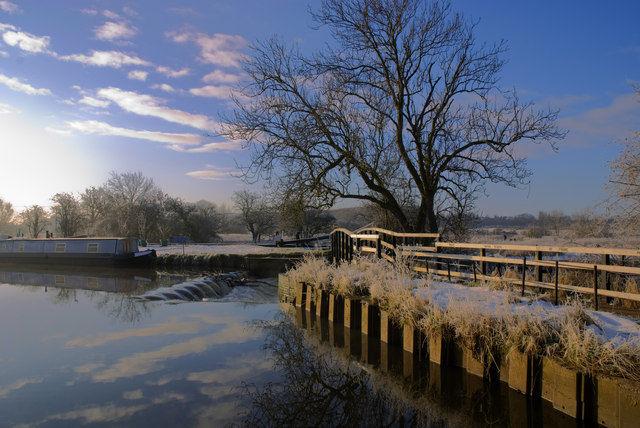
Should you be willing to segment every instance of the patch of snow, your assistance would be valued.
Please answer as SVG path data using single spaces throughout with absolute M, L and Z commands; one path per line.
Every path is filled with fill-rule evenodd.
M 213 244 L 209 245 L 177 245 L 162 246 L 154 245 L 146 247 L 141 247 L 140 250 L 154 249 L 157 255 L 174 254 L 200 255 L 204 254 L 208 255 L 212 254 L 239 255 L 258 255 L 281 254 L 299 253 L 305 251 L 314 251 L 309 249 L 301 248 L 269 247 L 251 244 Z
M 564 317 L 569 309 L 566 305 L 555 306 L 549 302 L 534 299 L 522 298 L 516 293 L 491 289 L 487 287 L 471 287 L 463 285 L 437 281 L 433 281 L 426 287 L 414 289 L 414 296 L 427 300 L 445 310 L 458 307 L 462 305 L 475 313 L 500 315 L 501 314 L 511 314 L 519 316 L 527 316 L 539 320 L 558 319 Z M 640 326 L 636 320 L 622 316 L 602 311 L 584 310 L 594 323 L 586 327 L 594 330 L 603 341 L 610 341 L 614 344 L 626 341 L 640 341 Z

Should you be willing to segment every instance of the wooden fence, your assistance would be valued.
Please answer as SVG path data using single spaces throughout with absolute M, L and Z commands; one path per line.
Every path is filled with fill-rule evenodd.
M 331 235 L 331 249 L 334 262 L 351 261 L 358 255 L 369 255 L 392 262 L 403 261 L 410 263 L 415 271 L 445 277 L 476 281 L 499 281 L 521 287 L 523 296 L 527 287 L 542 290 L 554 291 L 554 300 L 557 305 L 560 292 L 576 293 L 592 295 L 597 310 L 599 297 L 640 302 L 640 293 L 616 290 L 630 278 L 640 284 L 640 250 L 628 249 L 525 245 L 495 245 L 491 244 L 438 242 L 439 235 L 430 233 L 399 233 L 377 228 L 369 228 L 353 233 L 345 229 L 335 229 Z

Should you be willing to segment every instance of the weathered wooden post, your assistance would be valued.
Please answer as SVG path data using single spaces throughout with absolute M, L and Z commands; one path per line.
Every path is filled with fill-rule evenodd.
M 594 265 L 594 297 L 595 309 L 597 312 L 598 308 L 598 270 L 597 265 Z
M 539 283 L 543 281 L 543 272 L 542 267 L 538 265 L 537 267 L 536 265 L 536 279 Z M 537 261 L 541 261 L 542 259 L 542 252 L 540 251 L 536 251 L 535 254 L 535 260 Z
M 609 272 L 605 270 L 605 271 L 602 272 L 603 280 L 605 287 L 606 291 L 611 289 L 611 285 Z M 603 256 L 603 263 L 608 266 L 611 262 L 610 256 L 611 255 L 607 254 Z M 612 299 L 609 297 L 607 297 L 607 303 L 610 303 Z
M 522 295 L 524 298 L 525 292 L 526 274 L 526 256 L 527 255 L 523 256 L 523 260 L 522 279 Z
M 559 263 L 558 259 L 556 259 L 555 264 L 555 304 L 557 307 L 558 303 L 558 299 L 559 283 Z
M 487 275 L 487 262 L 484 260 L 482 260 L 481 265 L 481 273 L 483 277 Z M 487 257 L 486 256 L 486 250 L 485 248 L 481 248 L 480 252 L 480 256 L 483 258 Z M 474 266 L 474 276 L 475 274 L 475 264 Z

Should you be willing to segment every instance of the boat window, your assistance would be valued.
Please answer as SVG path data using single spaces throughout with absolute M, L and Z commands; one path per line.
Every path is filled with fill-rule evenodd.
M 54 278 L 55 285 L 65 285 L 66 281 L 66 279 L 64 275 L 55 275 Z
M 7 249 L 7 245 L 6 244 L 2 244 L 2 249 L 5 250 Z
M 55 252 L 58 253 L 62 253 L 66 252 L 66 243 L 62 242 L 60 242 L 55 244 Z
M 98 253 L 99 243 L 93 243 L 93 242 L 87 244 L 87 253 Z
M 18 248 L 18 252 L 24 252 L 24 248 L 25 244 L 23 243 L 19 243 Z
M 98 278 L 96 277 L 87 277 L 87 287 L 90 288 L 94 289 L 98 288 L 99 283 L 98 282 Z

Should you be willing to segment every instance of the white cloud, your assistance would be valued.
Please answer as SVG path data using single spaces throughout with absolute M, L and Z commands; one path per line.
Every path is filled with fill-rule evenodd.
M 7 1 L 4 0 L 0 1 L 0 10 L 1 10 L 8 13 L 13 13 L 19 11 L 19 6 L 14 3 Z
M 3 74 L 0 74 L 0 84 L 4 84 L 9 88 L 15 91 L 23 92 L 30 95 L 51 95 L 51 91 L 45 88 L 37 89 L 28 84 L 20 82 L 17 78 L 11 78 Z
M 127 6 L 123 6 L 122 10 L 123 10 L 124 13 L 130 16 L 134 17 L 140 15 L 135 10 Z
M 187 172 L 186 175 L 199 179 L 215 181 L 227 179 L 231 177 L 229 173 L 224 171 L 204 170 L 195 171 Z
M 202 80 L 206 83 L 225 83 L 229 84 L 238 82 L 240 80 L 240 76 L 235 74 L 227 73 L 220 70 L 214 70 L 214 71 L 204 76 Z
M 161 90 L 165 92 L 172 93 L 176 92 L 176 89 L 171 86 L 171 85 L 162 83 L 164 84 L 155 84 L 150 87 L 153 89 L 157 89 Z
M 47 132 L 55 135 L 66 136 L 72 136 L 73 134 L 70 130 L 60 129 L 55 128 L 48 126 L 43 129 Z
M 169 78 L 175 78 L 187 76 L 190 72 L 191 71 L 187 68 L 183 68 L 180 70 L 174 70 L 169 67 L 163 66 L 158 66 L 156 70 L 160 73 L 164 75 Z
M 133 70 L 128 73 L 127 77 L 132 80 L 146 81 L 147 77 L 149 73 L 145 71 L 137 70 Z
M 191 148 L 186 151 L 194 153 L 200 153 L 229 150 L 241 150 L 241 143 L 232 141 L 226 141 L 224 142 L 216 142 L 208 143 L 196 148 Z
M 259 333 L 254 330 L 247 330 L 243 324 L 232 324 L 215 333 L 210 335 L 199 336 L 182 342 L 173 343 L 154 350 L 138 353 L 122 358 L 112 366 L 93 375 L 93 380 L 99 382 L 112 382 L 118 379 L 147 374 L 163 369 L 165 361 L 201 353 L 206 351 L 217 345 L 232 343 L 243 343 L 258 337 Z
M 43 422 L 54 420 L 82 420 L 86 423 L 113 423 L 121 419 L 130 417 L 135 414 L 149 407 L 149 405 L 142 405 L 126 407 L 127 406 L 117 406 L 112 404 L 102 406 L 90 407 L 52 415 L 47 417 Z
M 117 19 L 121 17 L 116 13 L 109 10 L 102 11 L 104 16 L 110 19 Z
M 569 95 L 554 97 L 548 97 L 538 104 L 543 105 L 549 105 L 552 109 L 564 108 L 570 106 L 579 105 L 590 101 L 593 97 L 587 94 L 582 95 Z
M 193 95 L 204 97 L 223 99 L 229 99 L 232 93 L 232 88 L 225 86 L 217 86 L 209 85 L 199 88 L 193 88 L 188 91 Z
M 5 398 L 10 392 L 21 389 L 23 387 L 29 384 L 40 383 L 43 381 L 43 378 L 32 378 L 30 379 L 25 379 L 17 381 L 11 385 L 7 385 L 0 388 L 0 398 Z
M 86 121 L 72 121 L 66 122 L 67 126 L 76 131 L 88 134 L 94 134 L 106 136 L 114 136 L 131 138 L 169 144 L 169 148 L 176 149 L 185 145 L 199 145 L 204 137 L 192 134 L 184 134 L 160 132 L 142 130 L 142 131 L 123 128 L 113 126 L 106 123 L 92 120 Z
M 19 110 L 8 104 L 6 104 L 0 103 L 0 114 L 16 114 L 21 113 L 20 110 Z
M 137 28 L 128 26 L 125 22 L 117 22 L 109 21 L 101 26 L 94 29 L 94 33 L 97 39 L 107 41 L 116 41 L 124 39 L 129 39 L 133 37 L 137 34 Z
M 193 321 L 187 322 L 172 320 L 172 322 L 166 323 L 159 323 L 149 327 L 129 330 L 114 333 L 93 335 L 82 338 L 73 339 L 66 342 L 66 346 L 73 347 L 83 347 L 88 348 L 100 346 L 113 341 L 117 341 L 132 338 L 160 336 L 174 334 L 191 334 L 198 333 L 201 329 L 202 323 Z
M 114 102 L 125 110 L 139 115 L 156 117 L 167 121 L 208 131 L 214 131 L 218 124 L 204 115 L 193 114 L 179 110 L 173 109 L 163 106 L 164 100 L 152 96 L 129 91 L 125 91 L 114 87 L 110 87 L 98 90 L 98 96 Z
M 626 137 L 636 125 L 640 119 L 640 104 L 635 93 L 630 93 L 615 97 L 608 106 L 590 109 L 576 116 L 560 118 L 558 122 L 561 127 L 570 130 L 567 140 L 570 144 L 578 146 L 587 146 L 600 144 L 604 142 L 609 142 Z
M 116 51 L 91 51 L 91 55 L 75 54 L 59 57 L 64 60 L 74 61 L 89 65 L 104 67 L 120 68 L 123 66 L 131 65 L 142 66 L 149 66 L 151 63 L 136 56 L 129 55 Z
M 136 389 L 138 390 L 131 391 L 127 391 L 123 392 L 123 398 L 127 400 L 138 400 L 143 398 L 143 393 L 141 389 Z
M 109 101 L 101 100 L 88 96 L 84 96 L 79 102 L 78 100 L 79 103 L 91 106 L 92 107 L 106 108 L 110 103 Z
M 14 31 L 15 29 L 9 30 L 3 29 L 4 33 L 1 35 L 6 44 L 14 47 L 16 46 L 25 51 L 35 53 L 47 53 L 50 40 L 50 36 L 45 36 L 39 37 L 29 33 L 18 31 Z
M 166 33 L 166 36 L 176 43 L 192 42 L 199 46 L 201 50 L 199 61 L 224 67 L 241 68 L 240 62 L 245 57 L 241 51 L 246 48 L 247 42 L 242 36 L 217 33 L 212 35 L 187 29 L 182 31 L 174 31 Z

